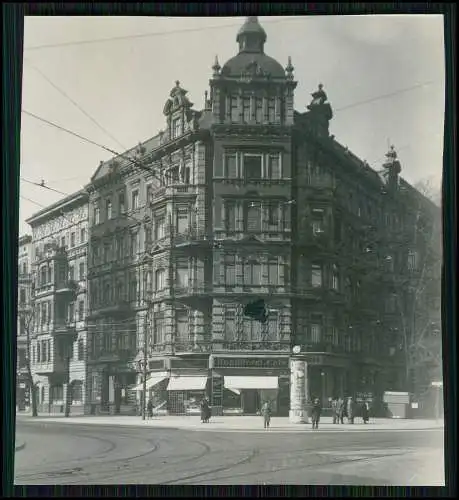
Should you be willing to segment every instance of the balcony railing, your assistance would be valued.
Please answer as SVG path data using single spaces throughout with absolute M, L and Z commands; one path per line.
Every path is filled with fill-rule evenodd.
M 59 357 L 54 357 L 54 359 L 47 362 L 43 362 L 35 363 L 33 367 L 33 371 L 34 371 L 39 375 L 64 374 L 68 371 L 68 362 L 66 359 Z
M 263 351 L 288 352 L 291 347 L 290 341 L 271 341 L 223 341 L 221 344 L 221 350 L 226 351 Z
M 77 292 L 78 290 L 78 282 L 74 280 L 64 280 L 56 283 L 55 288 L 56 293 L 66 293 L 73 294 Z
M 187 184 L 171 184 L 169 185 L 158 188 L 152 192 L 150 203 L 153 205 L 164 199 L 166 197 L 185 195 L 190 194 L 194 194 L 196 191 L 196 186 Z

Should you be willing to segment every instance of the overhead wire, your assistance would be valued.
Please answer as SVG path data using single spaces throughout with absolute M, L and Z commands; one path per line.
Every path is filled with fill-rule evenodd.
M 233 27 L 240 27 L 240 23 L 232 23 L 223 25 L 191 28 L 179 29 L 167 31 L 128 35 L 104 38 L 96 39 L 82 40 L 70 42 L 65 42 L 49 44 L 44 44 L 36 46 L 26 47 L 25 46 L 24 51 L 30 51 L 82 45 L 88 45 L 96 43 L 103 43 L 126 40 L 137 39 L 160 36 L 166 36 L 181 33 L 200 32 L 202 31 L 219 29 Z M 299 20 L 307 16 L 292 16 L 274 20 L 264 20 L 264 24 L 273 24 Z
M 41 70 L 34 65 L 26 58 L 24 59 L 28 66 L 35 71 L 44 79 L 56 90 L 68 100 L 93 123 L 102 131 L 124 150 L 128 149 L 123 145 L 108 131 L 79 104 L 71 97 L 58 86 Z
M 61 191 L 51 187 L 45 184 L 44 180 L 43 179 L 40 183 L 28 180 L 22 177 L 19 178 L 24 182 L 52 191 L 65 196 L 70 196 L 70 194 Z

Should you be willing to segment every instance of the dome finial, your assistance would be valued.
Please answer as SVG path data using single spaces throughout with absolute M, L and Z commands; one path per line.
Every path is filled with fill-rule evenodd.
M 267 38 L 266 33 L 258 21 L 258 17 L 254 16 L 246 17 L 246 21 L 240 29 L 237 35 L 237 41 L 239 44 L 239 51 L 242 52 L 263 53 L 264 45 Z

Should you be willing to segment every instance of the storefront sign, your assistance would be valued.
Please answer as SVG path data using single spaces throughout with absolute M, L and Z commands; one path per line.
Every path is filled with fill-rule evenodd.
M 164 361 L 162 360 L 157 360 L 153 361 L 150 361 L 149 364 L 149 370 L 153 371 L 158 370 L 162 371 L 162 370 L 166 369 L 164 367 Z
M 208 359 L 181 360 L 183 359 L 171 359 L 170 361 L 171 365 L 171 369 L 195 369 L 193 368 L 202 369 L 208 369 Z
M 216 357 L 214 360 L 214 368 L 240 368 L 242 369 L 247 368 L 276 369 L 289 369 L 289 362 L 288 358 L 222 358 Z

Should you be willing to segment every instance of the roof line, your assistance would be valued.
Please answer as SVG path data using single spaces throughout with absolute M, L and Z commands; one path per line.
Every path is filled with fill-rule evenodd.
M 37 212 L 24 221 L 29 225 L 36 220 L 46 215 L 47 214 L 64 207 L 66 205 L 70 204 L 80 198 L 88 195 L 85 189 L 80 189 L 80 190 L 67 196 L 63 198 L 43 209 Z

